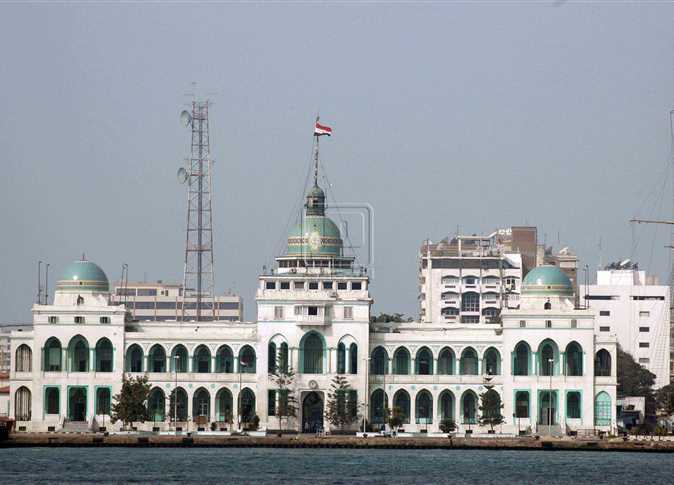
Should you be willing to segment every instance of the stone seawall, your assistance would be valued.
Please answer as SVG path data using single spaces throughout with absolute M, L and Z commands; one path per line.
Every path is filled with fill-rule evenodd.
M 545 450 L 612 451 L 674 452 L 674 442 L 657 440 L 627 441 L 620 439 L 603 440 L 512 438 L 475 438 L 387 437 L 375 437 L 361 438 L 350 436 L 331 436 L 325 437 L 303 436 L 269 436 L 263 437 L 235 436 L 137 435 L 110 435 L 43 433 L 17 433 L 10 436 L 9 440 L 0 443 L 0 448 L 13 447 L 103 447 L 111 446 L 122 447 L 244 447 L 313 448 L 388 449 L 480 449 Z

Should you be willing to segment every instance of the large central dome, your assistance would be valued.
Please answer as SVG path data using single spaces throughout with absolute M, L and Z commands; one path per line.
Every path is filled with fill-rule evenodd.
M 571 296 L 573 293 L 573 287 L 569 278 L 559 267 L 551 265 L 543 265 L 535 268 L 530 271 L 523 280 L 522 291 L 523 294 L 541 295 L 550 295 Z
M 325 215 L 325 193 L 316 183 L 307 194 L 305 208 L 305 215 L 289 232 L 288 237 L 287 256 L 313 256 L 336 257 L 342 256 L 343 245 L 340 232 L 337 226 L 330 218 Z
M 60 292 L 76 292 L 89 291 L 105 293 L 109 292 L 109 282 L 107 277 L 103 270 L 96 264 L 83 258 L 70 264 L 65 270 L 62 277 L 57 283 L 56 290 Z

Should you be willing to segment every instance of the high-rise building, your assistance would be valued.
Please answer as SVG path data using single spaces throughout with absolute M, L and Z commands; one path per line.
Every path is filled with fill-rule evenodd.
M 132 319 L 143 321 L 182 321 L 184 304 L 184 321 L 196 320 L 197 299 L 193 296 L 185 296 L 182 284 L 168 283 L 158 281 L 153 283 L 139 282 L 131 282 L 116 286 L 111 296 L 112 303 L 125 304 L 131 315 Z M 240 296 L 231 294 L 215 295 L 215 318 L 213 315 L 211 299 L 205 299 L 201 301 L 201 321 L 241 321 L 243 317 L 243 303 Z
M 670 298 L 668 286 L 658 285 L 655 279 L 646 277 L 645 271 L 638 270 L 637 265 L 627 264 L 612 264 L 597 272 L 597 284 L 586 286 L 581 284 L 581 301 L 587 302 L 589 308 L 597 310 L 596 329 L 598 334 L 615 334 L 619 345 L 639 363 L 656 375 L 655 387 L 666 386 L 670 381 Z

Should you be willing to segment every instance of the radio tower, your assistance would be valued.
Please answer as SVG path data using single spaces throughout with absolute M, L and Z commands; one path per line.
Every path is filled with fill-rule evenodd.
M 188 298 L 195 298 L 196 312 L 196 321 L 204 321 L 204 313 L 209 316 L 206 320 L 216 320 L 216 310 L 214 288 L 214 272 L 212 214 L 212 168 L 213 162 L 210 155 L 209 128 L 208 113 L 209 101 L 192 100 L 191 112 L 186 110 L 181 113 L 181 120 L 186 127 L 191 127 L 191 156 L 186 161 L 186 167 L 178 170 L 179 181 L 187 184 L 187 211 L 183 290 L 183 302 L 180 319 L 185 322 L 185 309 Z

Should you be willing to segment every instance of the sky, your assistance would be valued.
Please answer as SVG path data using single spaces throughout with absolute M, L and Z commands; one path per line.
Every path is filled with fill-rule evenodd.
M 672 187 L 670 110 L 674 108 L 674 65 L 672 61 L 674 4 L 603 2 L 381 2 L 196 3 L 0 2 L 0 151 L 3 173 L 0 179 L 0 323 L 30 322 L 30 308 L 36 297 L 37 260 L 50 262 L 52 283 L 69 263 L 83 254 L 101 266 L 112 282 L 120 277 L 122 264 L 129 264 L 129 280 L 182 281 L 186 191 L 175 175 L 188 153 L 189 133 L 178 121 L 193 92 L 211 99 L 216 291 L 234 291 L 243 296 L 247 319 L 254 319 L 257 276 L 282 249 L 289 218 L 301 197 L 311 153 L 313 123 L 317 112 L 335 134 L 321 143 L 321 157 L 335 199 L 345 205 L 372 207 L 374 224 L 370 270 L 375 312 L 418 314 L 417 252 L 422 239 L 438 240 L 453 233 L 489 233 L 495 228 L 523 224 L 538 225 L 540 242 L 572 248 L 593 271 L 600 263 L 630 258 L 666 282 L 670 276 L 670 227 L 629 224 L 631 217 L 672 218 Z

